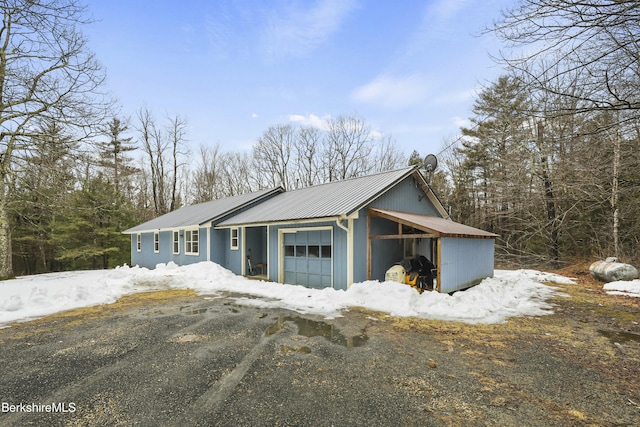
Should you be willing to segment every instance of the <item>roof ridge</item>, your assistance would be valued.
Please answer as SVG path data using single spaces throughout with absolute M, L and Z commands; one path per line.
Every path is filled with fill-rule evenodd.
M 332 181 L 322 183 L 301 188 L 288 190 L 284 192 L 290 193 L 298 191 L 305 190 L 312 188 L 316 188 L 328 185 L 337 183 L 357 180 L 362 179 L 369 178 L 385 174 L 397 173 L 402 171 L 417 170 L 417 166 L 407 166 L 402 168 L 384 171 L 382 171 L 367 175 L 362 175 L 343 179 Z

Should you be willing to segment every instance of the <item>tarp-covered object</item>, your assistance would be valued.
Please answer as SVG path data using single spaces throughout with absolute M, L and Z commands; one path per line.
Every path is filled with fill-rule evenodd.
M 592 276 L 599 280 L 606 282 L 621 281 L 627 281 L 637 279 L 639 276 L 638 270 L 629 264 L 618 262 L 617 258 L 608 258 L 603 261 L 597 261 L 592 264 L 589 269 Z

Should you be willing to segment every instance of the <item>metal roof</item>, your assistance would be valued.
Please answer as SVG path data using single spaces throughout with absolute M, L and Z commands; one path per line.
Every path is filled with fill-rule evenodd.
M 375 208 L 370 208 L 369 211 L 372 215 L 382 217 L 425 231 L 436 234 L 439 237 L 458 237 L 481 238 L 490 238 L 497 237 L 497 234 L 492 233 L 469 226 L 457 223 L 449 219 L 441 218 L 433 216 L 394 211 Z
M 417 168 L 413 166 L 393 171 L 384 172 L 362 177 L 348 179 L 286 192 L 280 194 L 224 221 L 217 225 L 224 227 L 229 226 L 254 224 L 323 218 L 329 218 L 352 214 L 377 198 L 405 178 L 417 172 Z
M 186 206 L 126 230 L 122 233 L 129 234 L 146 231 L 178 228 L 182 227 L 197 226 L 219 219 L 236 211 L 250 204 L 261 200 L 273 194 L 277 194 L 285 190 L 281 187 L 274 188 L 217 200 Z

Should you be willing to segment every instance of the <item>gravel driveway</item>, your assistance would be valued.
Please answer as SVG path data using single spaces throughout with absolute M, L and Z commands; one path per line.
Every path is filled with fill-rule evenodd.
M 328 320 L 287 311 L 237 306 L 232 295 L 217 297 L 198 296 L 188 291 L 168 291 L 128 296 L 115 304 L 76 310 L 0 330 L 0 393 L 2 426 L 44 425 L 287 426 L 463 426 L 640 425 L 640 303 L 603 295 L 595 285 L 584 284 L 568 290 L 571 298 L 556 298 L 556 314 L 532 319 L 514 319 L 502 325 L 469 325 L 451 322 L 391 318 L 383 314 L 354 310 L 337 319 Z

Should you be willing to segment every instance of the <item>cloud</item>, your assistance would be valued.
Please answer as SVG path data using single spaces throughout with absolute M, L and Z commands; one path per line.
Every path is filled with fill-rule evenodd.
M 255 113 L 254 113 L 250 116 L 255 119 L 256 118 L 259 116 Z
M 468 119 L 462 118 L 458 116 L 451 117 L 451 121 L 456 127 L 461 128 L 471 128 L 472 124 L 470 120 Z
M 355 9 L 355 0 L 318 0 L 315 5 L 309 8 L 306 2 L 301 2 L 279 10 L 272 11 L 267 18 L 267 26 L 264 33 L 264 40 L 267 46 L 268 55 L 276 57 L 285 56 L 301 57 L 306 55 L 325 42 L 340 26 L 351 11 Z
M 368 104 L 372 104 L 391 109 L 400 109 L 412 106 L 425 100 L 431 91 L 426 77 L 419 74 L 414 74 L 409 76 L 397 78 L 386 75 L 379 76 L 372 81 L 362 86 L 356 88 L 351 95 L 351 99 L 356 102 Z
M 329 115 L 325 115 L 323 118 L 313 114 L 303 115 L 292 114 L 294 115 L 289 115 L 289 120 L 292 122 L 301 124 L 303 126 L 313 127 L 318 129 L 325 130 L 326 128 L 326 121 L 331 118 Z

